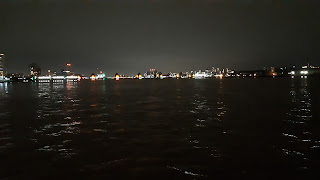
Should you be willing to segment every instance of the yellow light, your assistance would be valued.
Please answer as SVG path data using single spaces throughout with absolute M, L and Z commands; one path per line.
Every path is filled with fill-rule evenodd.
M 115 76 L 115 77 L 117 81 L 120 80 L 120 76 L 118 75 Z
M 91 81 L 95 81 L 96 79 L 97 78 L 93 75 L 90 77 Z
M 177 74 L 176 77 L 179 78 L 180 76 L 181 75 Z

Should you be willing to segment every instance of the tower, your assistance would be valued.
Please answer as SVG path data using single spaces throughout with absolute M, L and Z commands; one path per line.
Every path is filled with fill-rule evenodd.
M 0 56 L 0 77 L 4 77 L 5 76 L 7 72 L 6 73 L 6 68 L 5 55 L 1 53 Z

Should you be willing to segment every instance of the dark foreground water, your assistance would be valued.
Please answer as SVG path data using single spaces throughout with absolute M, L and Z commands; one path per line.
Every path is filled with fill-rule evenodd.
M 320 79 L 260 78 L 256 79 L 218 79 L 196 80 L 181 79 L 153 80 L 87 81 L 77 83 L 55 84 L 25 84 L 21 83 L 11 84 L 0 84 L 0 180 L 16 179 L 146 179 L 319 179 L 320 161 Z

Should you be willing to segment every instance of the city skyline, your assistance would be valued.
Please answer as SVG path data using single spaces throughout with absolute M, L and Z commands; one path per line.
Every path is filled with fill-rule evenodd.
M 58 73 L 64 73 L 68 72 L 74 74 L 78 74 L 84 76 L 89 76 L 92 74 L 104 73 L 107 76 L 112 76 L 116 73 L 117 75 L 118 73 L 124 76 L 135 76 L 138 74 L 146 72 L 153 70 L 158 71 L 157 69 L 153 67 L 149 69 L 146 69 L 129 74 L 123 73 L 123 71 L 121 71 L 107 72 L 102 69 L 97 68 L 93 71 L 90 73 L 85 73 L 77 71 L 77 69 L 74 69 L 72 64 L 71 63 L 67 63 L 59 69 L 53 69 L 52 67 L 48 69 L 41 69 L 41 66 L 34 62 L 31 62 L 24 70 L 24 72 L 15 72 L 11 71 L 7 72 L 8 67 L 4 64 L 8 64 L 7 63 L 3 63 L 2 68 L 6 68 L 3 74 L 9 73 L 7 74 L 22 74 L 25 76 L 31 75 L 32 76 L 36 76 L 40 74 L 43 75 L 52 75 Z M 312 66 L 315 64 L 305 63 L 300 64 L 302 65 L 285 65 L 280 67 L 272 66 L 268 67 L 264 66 L 260 66 L 259 68 L 251 69 L 231 69 L 227 67 L 221 67 L 207 66 L 206 68 L 200 69 L 193 69 L 185 71 L 176 70 L 167 72 L 165 71 L 161 71 L 160 69 L 159 73 L 164 74 L 179 73 L 183 72 L 186 73 L 202 71 L 206 71 L 214 69 L 220 70 L 219 69 L 228 71 L 229 70 L 240 72 L 245 71 L 253 71 L 268 70 L 268 71 L 273 68 L 281 69 L 285 68 L 286 69 L 301 69 L 311 66 L 309 67 L 320 68 L 316 66 Z M 4 60 L 5 54 L 2 53 L 1 55 Z M 34 68 L 38 68 L 36 74 L 35 73 Z
M 23 1 L 1 1 L 0 10 L 1 14 L 0 51 L 6 54 L 8 68 L 10 72 L 27 72 L 27 64 L 35 62 L 45 70 L 50 69 L 61 70 L 61 64 L 68 62 L 74 64 L 73 68 L 88 75 L 98 68 L 106 72 L 117 72 L 125 74 L 134 74 L 150 68 L 160 69 L 165 72 L 180 71 L 189 71 L 193 69 L 203 69 L 213 66 L 242 70 L 251 69 L 260 69 L 264 67 L 276 66 L 295 65 L 299 66 L 308 63 L 315 64 L 320 58 L 319 48 L 320 30 L 318 21 L 319 13 L 318 9 L 319 3 L 315 1 L 304 2 L 300 1 L 258 1 L 230 1 L 226 2 L 216 1 L 183 1 L 178 2 L 168 1 L 86 1 L 66 1 L 62 2 L 48 1 Z

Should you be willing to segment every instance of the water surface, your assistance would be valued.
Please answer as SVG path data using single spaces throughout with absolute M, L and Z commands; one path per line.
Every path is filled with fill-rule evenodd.
M 258 79 L 210 79 L 198 80 L 180 79 L 150 80 L 88 81 L 61 83 L 18 83 L 0 84 L 0 179 L 162 179 L 220 179 L 224 178 L 243 179 L 313 179 L 320 178 L 317 171 L 320 167 L 320 126 L 319 122 L 320 112 L 320 79 L 308 78 L 257 78 Z

